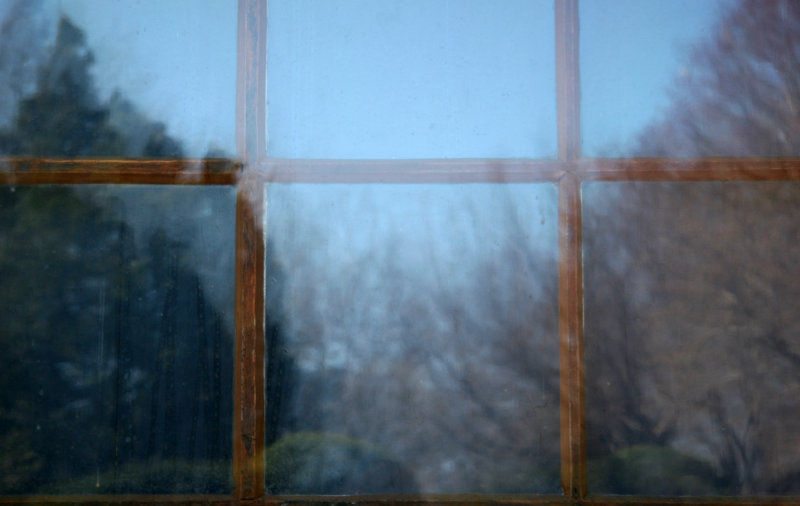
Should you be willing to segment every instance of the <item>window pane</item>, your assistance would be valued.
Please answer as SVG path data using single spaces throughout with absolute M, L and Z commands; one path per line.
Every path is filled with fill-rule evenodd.
M 327 185 L 271 185 L 269 191 L 267 270 L 267 489 L 277 494 L 457 493 L 560 493 L 559 390 L 557 316 L 557 200 L 555 184 L 476 185 Z
M 584 154 L 592 156 L 798 156 L 800 152 L 800 124 L 797 120 L 797 107 L 800 97 L 796 76 L 800 70 L 800 3 L 790 1 L 722 0 L 701 2 L 686 0 L 661 1 L 657 0 L 600 0 L 581 3 L 581 54 L 583 142 Z
M 583 189 L 585 210 L 584 237 L 589 483 L 591 492 L 622 494 L 696 495 L 800 494 L 800 427 L 796 421 L 800 408 L 800 319 L 796 308 L 800 295 L 800 184 L 793 182 L 716 182 L 696 183 L 587 183 Z
M 0 186 L 0 305 L 4 312 L 0 328 L 0 494 L 119 493 L 229 493 L 232 489 L 232 427 L 233 367 L 234 189 L 225 187 Z
M 460 1 L 444 0 L 392 0 L 388 1 L 350 0 L 331 2 L 316 0 L 277 0 L 269 2 L 268 81 L 268 153 L 277 157 L 326 158 L 544 157 L 556 156 L 556 124 L 553 4 L 551 0 Z
M 9 84 L 0 88 L 0 155 L 88 157 L 113 156 L 135 157 L 230 156 L 235 152 L 234 132 L 236 61 L 236 3 L 222 0 L 203 2 L 201 9 L 191 0 L 146 1 L 126 0 L 99 2 L 87 0 L 9 0 L 0 3 L 0 82 Z

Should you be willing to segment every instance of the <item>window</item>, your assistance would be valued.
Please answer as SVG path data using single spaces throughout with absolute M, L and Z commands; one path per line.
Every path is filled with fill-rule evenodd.
M 260 504 L 275 502 L 513 502 L 565 504 L 798 502 L 800 439 L 795 422 L 800 381 L 797 297 L 798 191 L 796 73 L 800 10 L 792 1 L 657 2 L 545 0 L 399 2 L 250 0 L 208 3 L 215 15 L 199 15 L 195 3 L 114 3 L 111 9 L 75 0 L 56 7 L 13 0 L 0 9 L 1 31 L 17 50 L 0 49 L 0 75 L 13 86 L 0 101 L 0 298 L 12 317 L 0 321 L 4 349 L 0 403 L 0 491 L 9 501 Z M 114 81 L 102 59 L 145 62 L 145 72 Z M 129 51 L 102 43 L 115 33 L 139 41 Z M 663 82 L 654 79 L 669 58 L 676 65 Z M 169 66 L 172 51 L 184 67 Z

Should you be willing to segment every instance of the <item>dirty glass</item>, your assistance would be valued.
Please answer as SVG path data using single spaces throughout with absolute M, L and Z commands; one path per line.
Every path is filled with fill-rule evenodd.
M 148 1 L 122 0 L 103 2 L 84 0 L 4 0 L 0 2 L 0 100 L 0 155 L 87 157 L 230 157 L 235 151 L 235 100 L 237 3 L 221 0 L 203 2 L 201 8 L 191 0 Z
M 322 0 L 270 0 L 268 8 L 268 155 L 276 157 L 311 158 L 442 158 L 465 157 L 554 157 L 557 152 L 555 82 L 554 13 L 552 0 L 467 0 L 392 0 L 388 1 L 352 0 L 329 2 Z
M 267 353 L 266 486 L 274 494 L 465 493 L 560 493 L 559 383 L 557 317 L 557 194 L 555 184 L 493 185 L 274 185 L 268 188 L 266 290 Z
M 0 494 L 125 493 L 230 493 L 232 489 L 233 305 L 235 192 L 229 187 L 96 186 L 0 186 L 0 350 Z
M 589 491 L 596 493 L 664 495 L 779 495 L 800 493 L 800 426 L 796 423 L 800 405 L 800 319 L 796 310 L 800 294 L 800 186 L 797 182 L 583 183 L 587 429 Z
M 792 1 L 714 0 L 700 2 L 689 0 L 594 0 L 580 3 L 583 154 L 589 156 L 644 156 L 677 157 L 732 156 L 798 156 L 800 152 L 800 130 L 797 119 L 797 106 L 800 96 L 796 77 L 800 68 L 800 3 Z

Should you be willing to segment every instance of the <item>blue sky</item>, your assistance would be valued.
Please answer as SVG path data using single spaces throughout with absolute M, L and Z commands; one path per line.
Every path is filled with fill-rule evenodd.
M 348 336 L 363 334 L 365 340 L 386 334 L 398 315 L 415 318 L 399 300 L 428 301 L 441 311 L 444 294 L 458 294 L 459 303 L 476 313 L 488 302 L 518 288 L 541 305 L 540 295 L 552 295 L 556 277 L 558 240 L 556 184 L 552 183 L 501 185 L 489 183 L 442 185 L 394 184 L 390 185 L 272 184 L 268 191 L 267 231 L 272 247 L 267 254 L 273 254 L 286 275 L 281 308 L 271 308 L 289 316 L 290 333 L 314 321 L 321 322 L 322 342 L 333 351 Z M 447 327 L 451 313 L 429 315 L 440 327 Z M 507 287 L 498 294 L 495 286 L 486 286 L 486 272 L 490 269 L 497 284 Z M 346 319 L 358 308 L 370 314 L 355 322 Z M 539 282 L 519 287 L 520 279 L 528 279 L 528 267 Z M 339 365 L 349 357 L 330 352 L 331 365 Z M 522 251 L 531 255 L 532 266 L 514 254 Z M 546 336 L 555 343 L 556 334 Z M 341 307 L 349 307 L 346 316 Z
M 269 154 L 313 158 L 553 157 L 556 152 L 556 129 L 553 9 L 551 0 L 271 0 L 269 14 Z M 235 152 L 236 1 L 171 0 L 156 2 L 128 0 L 45 0 L 50 16 L 64 12 L 85 29 L 96 58 L 95 73 L 103 96 L 118 88 L 151 118 L 166 122 L 170 133 L 182 139 L 191 155 L 201 156 L 211 144 Z M 430 241 L 429 257 L 447 262 L 455 280 L 468 274 L 465 261 L 492 254 L 491 248 L 466 249 L 464 235 L 474 229 L 503 233 L 491 220 L 500 204 L 510 201 L 531 231 L 529 246 L 554 249 L 555 192 L 546 185 L 514 186 L 508 191 L 458 185 L 439 190 L 394 188 L 344 191 L 308 186 L 294 192 L 278 191 L 268 233 L 289 233 L 286 228 L 298 215 L 329 236 L 315 238 L 336 245 L 330 250 L 345 253 L 361 246 L 380 249 L 394 242 Z M 682 69 L 688 45 L 707 35 L 718 11 L 718 0 L 582 0 L 583 147 L 587 155 L 617 154 L 623 150 L 646 123 L 656 118 L 668 103 L 667 89 Z M 423 246 L 418 243 L 403 253 L 421 266 Z M 471 211 L 487 221 L 481 227 L 464 221 Z M 337 209 L 324 209 L 336 194 Z
M 345 158 L 396 158 L 552 156 L 556 153 L 553 3 L 549 0 L 383 0 L 344 0 L 337 2 L 306 0 L 276 0 L 269 3 L 269 66 L 268 75 L 269 151 L 276 157 Z
M 552 0 L 339 0 L 272 0 L 269 5 L 269 150 L 272 157 L 327 158 L 552 157 L 557 153 L 553 8 Z M 584 149 L 588 155 L 612 154 L 624 149 L 644 125 L 657 118 L 668 102 L 668 87 L 682 70 L 689 45 L 707 35 L 716 17 L 721 0 L 585 0 L 581 2 L 581 48 Z
M 581 28 L 581 67 L 583 156 L 615 156 L 627 153 L 638 131 L 651 122 L 659 119 L 669 104 L 669 90 L 674 81 L 686 70 L 687 58 L 692 45 L 708 37 L 721 9 L 734 2 L 730 0 L 583 0 L 580 4 Z
M 169 133 L 183 140 L 189 156 L 202 156 L 210 146 L 216 146 L 233 155 L 235 151 L 235 101 L 237 2 L 225 0 L 171 0 L 155 1 L 121 0 L 45 0 L 45 12 L 56 20 L 59 13 L 64 13 L 86 31 L 88 44 L 94 52 L 96 83 L 102 96 L 107 97 L 117 88 L 152 118 L 166 123 Z
M 269 5 L 269 147 L 271 155 L 317 158 L 553 157 L 556 152 L 556 128 L 553 11 L 552 0 L 270 0 Z M 150 116 L 166 122 L 171 133 L 183 139 L 191 155 L 202 155 L 211 144 L 233 153 L 235 140 L 236 2 L 225 0 L 44 0 L 49 16 L 64 12 L 82 26 L 95 53 L 97 85 L 105 96 L 117 87 Z M 668 87 L 683 70 L 688 46 L 707 35 L 722 5 L 733 0 L 583 0 L 580 4 L 584 152 L 587 156 L 623 153 L 639 129 L 660 115 L 668 103 Z

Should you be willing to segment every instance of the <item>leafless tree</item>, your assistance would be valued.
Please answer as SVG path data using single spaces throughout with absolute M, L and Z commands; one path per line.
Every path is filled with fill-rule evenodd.
M 593 184 L 584 192 L 585 222 L 586 328 L 590 450 L 597 459 L 637 444 L 670 448 L 711 464 L 716 476 L 713 486 L 716 493 L 777 494 L 799 490 L 788 478 L 800 470 L 800 433 L 795 426 L 800 388 L 800 323 L 797 319 L 798 239 L 800 235 L 800 187 L 794 182 L 644 182 L 636 183 Z M 696 46 L 689 55 L 686 74 L 674 84 L 669 112 L 641 133 L 636 154 L 648 156 L 797 156 L 800 143 L 800 4 L 786 0 L 744 0 L 723 14 L 709 40 Z

